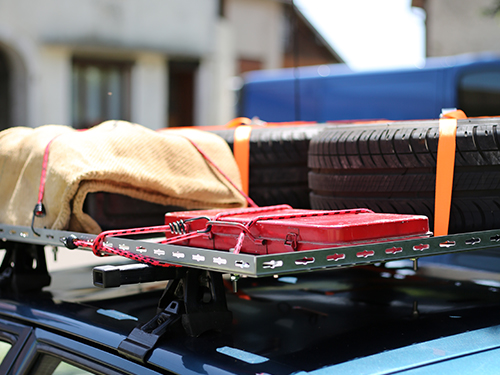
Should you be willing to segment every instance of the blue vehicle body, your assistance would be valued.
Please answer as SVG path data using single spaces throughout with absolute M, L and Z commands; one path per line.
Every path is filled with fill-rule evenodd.
M 319 369 L 308 373 L 312 375 L 342 374 L 346 375 L 381 374 L 395 373 L 412 375 L 421 374 L 472 374 L 476 373 L 487 374 L 493 374 L 497 372 L 500 364 L 500 339 L 498 333 L 499 326 L 485 328 L 412 345 L 402 348 L 376 354 L 372 356 L 356 359 L 352 361 Z
M 301 68 L 251 72 L 247 74 L 241 93 L 240 108 L 240 115 L 252 118 L 256 116 L 265 121 L 312 121 L 323 122 L 341 120 L 383 119 L 394 120 L 429 119 L 438 118 L 443 108 L 463 108 L 469 116 L 484 115 L 496 115 L 489 104 L 484 108 L 470 103 L 468 98 L 461 97 L 460 90 L 468 91 L 473 90 L 495 94 L 500 92 L 500 56 L 488 55 L 468 55 L 428 59 L 423 68 L 355 72 L 342 64 L 305 67 Z
M 228 308 L 234 313 L 230 330 L 222 332 L 207 332 L 194 339 L 180 329 L 170 329 L 155 346 L 143 363 L 126 356 L 119 350 L 120 344 L 131 331 L 154 315 L 164 284 L 146 286 L 128 285 L 115 289 L 96 289 L 84 282 L 90 275 L 90 268 L 70 269 L 52 273 L 54 283 L 42 292 L 22 295 L 0 290 L 0 343 L 10 343 L 11 349 L 0 360 L 0 373 L 9 375 L 48 374 L 53 372 L 37 372 L 38 364 L 49 357 L 87 371 L 74 373 L 107 375 L 211 374 L 355 374 L 447 374 L 466 373 L 497 374 L 499 365 L 500 339 L 499 288 L 493 279 L 488 282 L 456 281 L 462 272 L 457 269 L 443 269 L 452 279 L 425 276 L 426 268 L 413 272 L 411 261 L 398 261 L 375 267 L 358 267 L 300 274 L 276 278 L 242 278 L 239 282 L 239 294 L 227 292 Z

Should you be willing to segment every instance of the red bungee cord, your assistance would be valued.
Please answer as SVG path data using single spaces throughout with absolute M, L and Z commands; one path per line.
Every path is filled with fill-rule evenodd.
M 258 205 L 244 192 L 219 168 L 201 148 L 193 141 L 187 137 L 182 135 L 178 135 L 188 140 L 210 165 L 212 165 L 236 190 L 243 196 L 244 196 L 247 202 L 248 206 L 253 207 L 258 207 Z
M 38 199 L 34 209 L 32 218 L 31 227 L 32 230 L 35 235 L 40 236 L 40 234 L 35 231 L 34 227 L 34 223 L 35 217 L 43 217 L 47 214 L 45 208 L 43 204 L 43 200 L 45 189 L 46 178 L 48 163 L 49 154 L 50 146 L 54 140 L 62 134 L 60 134 L 50 140 L 46 146 L 44 151 L 40 181 L 39 188 Z
M 109 237 L 128 235 L 151 233 L 176 233 L 170 225 L 159 226 L 108 231 L 102 232 L 93 240 L 86 240 L 77 238 L 74 234 L 62 239 L 63 244 L 70 249 L 74 249 L 79 247 L 86 248 L 91 248 L 94 254 L 98 256 L 111 255 L 117 255 L 129 258 L 140 262 L 157 266 L 170 267 L 173 265 L 158 260 L 154 258 L 126 250 L 116 248 L 105 243 L 104 240 Z M 40 236 L 40 234 L 35 231 L 34 224 L 35 217 L 42 217 L 46 215 L 46 211 L 43 204 L 50 147 L 53 141 L 60 136 L 58 135 L 50 140 L 44 151 L 38 198 L 33 214 L 31 229 L 35 235 Z M 191 143 L 207 162 L 215 168 L 246 200 L 250 207 L 258 207 L 253 200 L 238 187 L 210 158 L 195 142 L 184 136 L 181 136 Z M 210 231 L 211 226 L 208 226 L 205 230 L 181 234 L 163 241 L 160 243 L 170 244 L 188 240 L 202 235 Z M 235 253 L 239 253 L 243 240 L 246 231 L 243 227 L 235 248 Z M 198 218 L 189 219 L 189 221 L 200 219 Z

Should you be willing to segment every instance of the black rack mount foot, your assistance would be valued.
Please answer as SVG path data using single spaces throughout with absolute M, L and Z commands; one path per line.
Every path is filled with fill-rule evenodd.
M 0 267 L 0 289 L 4 290 L 8 290 L 20 293 L 29 292 L 40 292 L 46 286 L 50 285 L 51 279 L 47 269 L 44 246 L 6 241 L 2 247 L 6 252 Z
M 130 334 L 119 346 L 119 351 L 124 355 L 139 361 L 144 362 L 149 353 L 153 350 L 159 340 L 180 321 L 184 330 L 190 337 L 196 337 L 208 331 L 227 331 L 231 328 L 232 314 L 227 308 L 226 297 L 221 273 L 203 270 L 176 267 L 163 274 L 169 281 L 162 296 L 159 301 L 157 315 L 144 325 L 133 330 Z M 116 268 L 99 267 L 97 274 L 99 281 L 108 286 L 116 285 L 119 281 L 137 279 L 153 281 L 158 281 L 159 275 L 151 272 L 145 268 L 143 277 L 137 276 L 137 270 L 122 269 L 124 275 L 118 276 L 121 271 Z M 112 273 L 111 279 L 104 275 L 107 271 Z
M 207 331 L 215 330 L 218 331 L 224 331 L 230 328 L 232 320 L 232 313 L 227 309 L 226 296 L 221 273 L 194 269 L 187 269 L 186 276 L 182 279 L 184 292 L 184 302 L 185 312 L 182 316 L 182 324 L 186 332 L 192 337 L 196 337 Z

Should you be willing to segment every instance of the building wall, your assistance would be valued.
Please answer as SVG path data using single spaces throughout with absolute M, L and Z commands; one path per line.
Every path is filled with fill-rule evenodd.
M 196 66 L 192 76 L 194 97 L 193 116 L 195 125 L 225 124 L 236 115 L 235 77 L 243 71 L 254 68 L 270 69 L 283 67 L 289 24 L 283 0 L 4 0 L 0 0 L 0 49 L 7 58 L 9 83 L 0 85 L 0 90 L 9 91 L 10 122 L 12 126 L 36 126 L 52 123 L 80 126 L 90 126 L 99 121 L 87 121 L 84 125 L 75 114 L 76 102 L 80 103 L 86 94 L 75 82 L 86 82 L 80 73 L 75 73 L 75 61 L 79 59 L 99 61 L 99 63 L 120 62 L 129 64 L 130 99 L 125 116 L 130 120 L 154 129 L 169 126 L 169 106 L 180 101 L 171 100 L 176 93 L 169 93 L 169 61 L 191 61 Z M 110 101 L 101 91 L 101 108 Z M 221 4 L 225 4 L 223 15 L 219 12 Z
M 136 56 L 134 66 L 132 72 L 131 83 L 133 88 L 131 98 L 132 105 L 131 112 L 131 120 L 135 122 L 153 129 L 158 129 L 168 125 L 166 116 L 168 110 L 167 105 L 168 101 L 167 84 L 167 66 L 164 55 L 156 53 L 141 53 Z
M 210 48 L 216 11 L 216 2 L 209 0 L 82 0 L 78 1 L 56 0 L 5 0 L 0 3 L 0 24 L 16 31 L 17 34 L 44 44 L 62 44 L 76 46 L 100 46 L 116 48 L 157 50 L 170 53 L 201 54 L 208 52 Z
M 35 112 L 39 115 L 32 120 L 35 121 L 34 125 L 53 124 L 71 124 L 71 97 L 70 93 L 71 71 L 71 59 L 72 53 L 71 49 L 65 47 L 51 46 L 41 46 L 39 49 L 39 65 L 37 71 L 34 75 L 35 81 L 32 85 L 36 94 L 35 102 L 36 104 Z
M 198 125 L 211 125 L 215 124 L 222 125 L 231 120 L 235 115 L 235 101 L 234 94 L 230 86 L 231 79 L 237 74 L 235 62 L 235 51 L 234 49 L 235 41 L 230 22 L 226 19 L 222 19 L 217 23 L 214 51 L 202 60 L 197 78 L 197 93 L 196 97 L 198 105 L 198 109 L 195 114 L 195 123 Z
M 252 61 L 260 61 L 263 69 L 272 69 L 281 68 L 283 64 L 285 23 L 284 20 L 283 5 L 280 1 L 264 0 L 232 0 L 228 2 L 227 11 L 227 18 L 231 22 L 234 34 L 234 38 L 237 42 L 235 46 L 235 53 L 238 59 L 244 59 Z
M 424 5 L 427 15 L 426 25 L 427 41 L 427 52 L 428 56 L 446 56 L 472 52 L 495 51 L 500 52 L 500 18 L 484 15 L 485 11 L 492 8 L 495 0 L 426 0 Z
M 180 57 L 193 57 L 202 61 L 211 60 L 216 53 L 215 44 L 218 20 L 216 0 L 80 0 L 75 2 L 63 0 L 0 0 L 0 47 L 8 57 L 11 79 L 12 114 L 11 125 L 37 126 L 48 123 L 71 124 L 71 77 L 72 59 L 75 55 L 101 59 L 125 59 L 133 62 L 131 75 L 132 77 L 130 119 L 153 128 L 167 127 L 167 63 L 169 56 Z M 196 109 L 199 113 L 197 117 L 217 122 L 219 113 L 204 112 L 201 107 Z M 207 91 L 212 94 L 218 90 L 208 87 Z

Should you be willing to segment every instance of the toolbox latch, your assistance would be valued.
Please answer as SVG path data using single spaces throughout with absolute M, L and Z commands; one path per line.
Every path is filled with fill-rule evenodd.
M 297 244 L 298 234 L 296 233 L 291 232 L 286 235 L 286 236 L 284 244 L 287 249 L 287 250 L 291 250 L 293 251 L 297 250 Z

